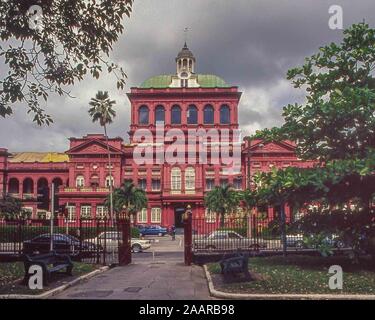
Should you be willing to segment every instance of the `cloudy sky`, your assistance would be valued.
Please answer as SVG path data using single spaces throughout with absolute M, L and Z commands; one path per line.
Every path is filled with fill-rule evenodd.
M 51 96 L 47 109 L 54 119 L 54 123 L 49 127 L 41 127 L 31 124 L 31 117 L 25 113 L 26 108 L 17 107 L 13 117 L 4 119 L 0 117 L 0 147 L 6 147 L 11 151 L 64 151 L 68 149 L 68 137 L 78 136 L 101 131 L 97 124 L 92 124 L 87 114 L 88 101 L 100 89 L 108 90 L 117 103 L 116 107 L 117 115 L 115 122 L 109 129 L 110 136 L 120 136 L 127 140 L 127 131 L 129 126 L 130 106 L 125 93 L 133 86 L 137 86 L 148 77 L 158 74 L 173 73 L 175 69 L 174 59 L 184 42 L 184 28 L 189 27 L 188 45 L 195 55 L 197 60 L 196 72 L 217 74 L 225 79 L 227 83 L 238 86 L 243 93 L 240 105 L 240 123 L 245 135 L 258 129 L 282 124 L 281 112 L 283 106 L 303 100 L 305 93 L 293 88 L 285 78 L 286 73 L 289 68 L 300 65 L 305 57 L 315 53 L 320 46 L 342 38 L 342 30 L 332 30 L 327 26 L 330 16 L 328 12 L 330 5 L 341 5 L 344 13 L 344 27 L 365 20 L 374 28 L 375 0 L 369 0 L 211 0 L 135 0 L 132 17 L 124 21 L 126 31 L 116 45 L 112 54 L 112 59 L 123 66 L 128 76 L 127 88 L 123 91 L 116 91 L 115 86 L 115 79 L 104 75 L 98 80 L 88 78 L 72 88 L 74 99 L 55 96 Z

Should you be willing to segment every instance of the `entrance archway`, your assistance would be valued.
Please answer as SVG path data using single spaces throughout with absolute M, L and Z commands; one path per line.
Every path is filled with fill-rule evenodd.
M 184 226 L 183 215 L 185 211 L 185 209 L 182 205 L 181 207 L 175 207 L 174 212 L 175 229 L 176 228 L 183 228 Z

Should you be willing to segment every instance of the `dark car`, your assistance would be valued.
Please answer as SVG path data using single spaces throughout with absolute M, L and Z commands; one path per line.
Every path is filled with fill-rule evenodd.
M 92 243 L 85 241 L 81 243 L 79 239 L 73 236 L 64 234 L 53 234 L 53 250 L 61 254 L 68 254 L 73 257 L 78 256 L 83 257 L 90 256 L 96 253 L 98 246 Z M 42 234 L 32 239 L 23 242 L 23 254 L 29 254 L 48 253 L 50 250 L 50 242 L 51 238 L 50 234 Z
M 165 236 L 168 232 L 167 228 L 164 228 L 158 225 L 154 225 L 150 226 L 138 226 L 139 232 L 140 232 L 140 236 L 153 235 L 161 236 Z

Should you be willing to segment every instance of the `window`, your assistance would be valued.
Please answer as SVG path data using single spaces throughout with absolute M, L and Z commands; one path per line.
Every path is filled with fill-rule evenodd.
M 160 189 L 161 184 L 159 179 L 152 179 L 152 191 L 159 191 Z
M 139 188 L 145 191 L 147 187 L 147 180 L 145 179 L 139 179 L 138 182 L 138 188 Z
M 185 172 L 185 189 L 188 190 L 195 190 L 195 169 L 192 167 L 188 167 Z
M 105 185 L 108 189 L 110 186 L 110 184 L 113 188 L 114 184 L 114 177 L 112 176 L 107 176 L 105 181 Z
M 224 187 L 228 185 L 228 179 L 222 179 L 220 180 L 220 184 L 223 188 Z
M 172 169 L 171 174 L 171 186 L 172 192 L 175 191 L 181 191 L 181 172 L 180 168 L 176 167 Z
M 108 210 L 106 206 L 97 206 L 96 211 L 96 218 L 100 219 L 104 219 L 106 216 L 108 212 Z
M 214 108 L 210 105 L 206 105 L 204 109 L 204 124 L 214 124 Z
M 82 175 L 78 175 L 76 178 L 76 187 L 79 188 L 84 187 L 85 182 L 84 181 L 84 177 Z
M 151 208 L 151 223 L 161 223 L 161 208 Z
M 206 190 L 212 190 L 214 187 L 214 183 L 215 185 L 214 179 L 206 179 Z
M 220 123 L 223 124 L 229 124 L 230 122 L 230 110 L 229 106 L 225 105 L 223 105 L 220 109 Z
M 188 107 L 187 114 L 187 123 L 190 124 L 197 124 L 198 120 L 198 111 L 196 106 L 195 105 L 191 105 Z
M 174 105 L 171 110 L 171 123 L 174 124 L 181 124 L 181 109 L 178 105 Z
M 162 105 L 158 105 L 155 110 L 155 124 L 164 124 L 165 120 L 165 110 L 163 106 Z
M 149 110 L 147 106 L 144 105 L 140 107 L 138 111 L 138 120 L 140 125 L 145 125 L 149 124 Z
M 140 212 L 137 213 L 137 222 L 140 223 L 147 223 L 147 208 L 143 208 Z
M 237 190 L 241 190 L 242 188 L 242 178 L 235 178 L 233 182 L 234 188 Z
M 216 214 L 210 210 L 206 208 L 205 213 L 205 219 L 207 223 L 215 223 L 216 221 Z
M 66 206 L 67 213 L 68 217 L 67 216 L 68 221 L 75 221 L 76 219 L 76 207 L 73 205 L 68 205 L 70 206 Z
M 83 205 L 82 207 L 81 205 L 81 210 L 80 217 L 84 219 L 91 218 L 91 206 L 89 205 Z

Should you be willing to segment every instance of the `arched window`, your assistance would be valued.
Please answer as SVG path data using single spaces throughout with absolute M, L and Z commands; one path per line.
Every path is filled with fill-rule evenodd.
M 214 124 L 214 108 L 210 105 L 206 105 L 204 109 L 204 124 Z
M 225 105 L 222 105 L 220 109 L 220 123 L 223 124 L 230 124 L 230 110 L 229 106 Z
M 171 123 L 174 124 L 181 124 L 181 110 L 180 106 L 176 105 L 174 105 L 171 110 Z
M 112 176 L 107 176 L 105 180 L 105 185 L 108 189 L 110 186 L 110 185 L 114 186 L 114 177 Z
M 149 124 L 149 110 L 147 106 L 145 105 L 143 105 L 139 108 L 138 113 L 138 123 L 141 125 L 145 125 Z
M 165 110 L 163 106 L 162 105 L 158 105 L 155 110 L 155 124 L 159 123 L 157 122 L 164 124 L 165 118 Z
M 34 190 L 34 186 L 33 181 L 31 178 L 26 178 L 23 182 L 23 193 L 26 194 L 33 194 Z
M 18 194 L 19 192 L 19 183 L 18 179 L 14 178 L 12 178 L 9 180 L 8 191 L 11 194 Z
M 195 169 L 192 167 L 188 167 L 185 171 L 185 189 L 188 190 L 195 190 Z
M 85 183 L 84 178 L 82 175 L 78 175 L 76 178 L 76 187 L 79 188 L 84 187 Z
M 197 124 L 198 118 L 198 111 L 196 106 L 195 105 L 191 105 L 188 107 L 187 114 L 187 123 L 190 124 Z
M 181 192 L 181 172 L 180 168 L 176 167 L 174 167 L 171 172 L 171 188 L 172 192 Z

